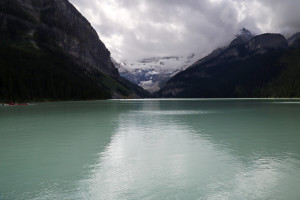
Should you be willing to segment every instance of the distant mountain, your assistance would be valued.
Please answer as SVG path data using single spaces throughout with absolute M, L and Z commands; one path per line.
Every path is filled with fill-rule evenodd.
M 184 98 L 188 97 L 208 98 L 251 97 L 300 97 L 300 65 L 299 34 L 297 34 L 287 40 L 281 34 L 265 34 L 254 36 L 247 29 L 242 29 L 240 34 L 226 47 L 217 49 L 207 56 L 197 62 L 184 71 L 179 73 L 169 80 L 157 94 L 158 97 L 175 97 Z
M 76 9 L 68 0 L 0 0 L 0 101 L 15 101 L 68 100 L 91 99 L 103 99 L 115 97 L 137 97 L 147 94 L 143 89 L 130 83 L 119 75 L 118 71 L 110 59 L 110 53 L 98 36 L 96 32 L 91 25 Z
M 178 73 L 184 70 L 189 66 L 195 62 L 197 58 L 194 53 L 186 56 L 155 57 L 153 58 L 147 58 L 135 61 L 131 61 L 125 60 L 118 63 L 115 61 L 113 61 L 118 69 L 121 76 L 151 92 L 157 91 L 163 86 L 165 82 Z

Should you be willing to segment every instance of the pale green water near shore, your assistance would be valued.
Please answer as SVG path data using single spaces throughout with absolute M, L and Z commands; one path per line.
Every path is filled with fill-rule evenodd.
M 41 103 L 28 106 L 0 107 L 0 200 L 65 200 L 69 199 L 108 200 L 157 200 L 161 199 L 204 200 L 245 200 L 249 199 L 270 200 L 300 200 L 300 101 L 282 100 L 132 100 L 128 101 L 113 101 Z

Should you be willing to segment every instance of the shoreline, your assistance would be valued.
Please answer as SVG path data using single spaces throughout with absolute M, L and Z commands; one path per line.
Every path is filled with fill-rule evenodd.
M 60 100 L 54 101 L 56 100 L 50 101 L 52 100 L 40 101 L 36 101 L 23 103 L 11 102 L 10 103 L 4 102 L 0 102 L 0 106 L 27 106 L 38 103 L 54 103 L 73 102 L 86 102 L 105 101 L 178 101 L 182 101 L 186 100 L 187 101 L 225 101 L 244 100 L 244 101 L 251 100 L 279 100 L 286 101 L 284 100 L 295 101 L 300 101 L 300 98 L 151 98 L 127 99 L 123 98 L 125 99 L 104 99 L 84 100 Z

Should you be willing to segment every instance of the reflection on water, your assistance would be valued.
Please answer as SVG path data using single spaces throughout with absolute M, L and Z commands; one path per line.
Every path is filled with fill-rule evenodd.
M 0 178 L 0 199 L 119 199 L 292 199 L 300 199 L 300 144 L 299 124 L 300 106 L 276 101 L 230 100 L 185 100 L 139 101 L 109 101 L 45 104 L 38 104 L 30 108 L 6 108 L 0 111 L 1 128 L 0 133 Z

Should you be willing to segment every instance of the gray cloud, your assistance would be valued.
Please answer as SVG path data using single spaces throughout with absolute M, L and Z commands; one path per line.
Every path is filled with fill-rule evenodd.
M 270 8 L 270 23 L 273 30 L 284 33 L 289 33 L 293 32 L 300 31 L 300 11 L 299 13 L 300 5 L 300 0 L 284 0 L 286 1 L 278 0 L 266 0 L 262 2 L 264 6 Z
M 241 27 L 246 27 L 256 33 L 269 32 L 280 32 L 285 34 L 298 31 L 300 30 L 300 13 L 298 10 L 300 7 L 300 0 L 266 0 L 262 1 L 258 0 L 70 0 L 91 23 L 97 31 L 101 39 L 106 45 L 116 59 L 133 59 L 156 56 L 183 55 L 193 52 L 204 55 L 216 48 L 228 44 Z

